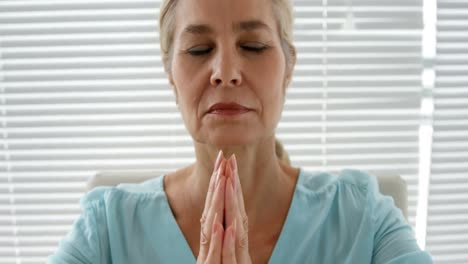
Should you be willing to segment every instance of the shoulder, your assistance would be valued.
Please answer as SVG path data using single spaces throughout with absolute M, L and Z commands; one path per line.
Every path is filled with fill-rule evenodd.
M 369 173 L 358 169 L 344 169 L 338 172 L 314 171 L 300 169 L 302 174 L 300 185 L 306 190 L 316 194 L 325 193 L 338 188 L 345 189 L 352 189 L 365 194 L 371 189 L 377 188 L 377 181 L 375 177 Z
M 324 209 L 323 213 L 326 214 L 331 211 L 335 211 L 337 217 L 340 215 L 354 216 L 357 220 L 372 213 L 373 198 L 378 191 L 377 182 L 376 177 L 364 171 L 356 169 L 344 169 L 338 172 L 329 172 L 321 171 L 317 172 L 311 171 L 302 171 L 303 174 L 300 179 L 298 195 L 303 196 L 308 204 L 319 204 Z
M 162 195 L 163 191 L 162 180 L 165 175 L 161 175 L 154 178 L 144 181 L 140 183 L 122 183 L 115 186 L 98 186 L 94 188 L 81 197 L 80 202 L 81 207 L 85 208 L 94 204 L 105 204 L 119 199 L 142 199 L 149 196 L 155 196 Z

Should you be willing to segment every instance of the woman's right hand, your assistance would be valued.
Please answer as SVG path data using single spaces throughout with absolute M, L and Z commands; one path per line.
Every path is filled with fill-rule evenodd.
M 225 184 L 226 176 L 225 178 L 226 160 L 223 156 L 222 152 L 220 151 L 216 160 L 213 173 L 210 180 L 207 196 L 205 202 L 205 207 L 200 220 L 201 224 L 200 243 L 200 248 L 197 260 L 197 264 L 217 264 L 221 263 L 221 256 L 224 232 L 223 222 L 224 216 L 224 206 Z

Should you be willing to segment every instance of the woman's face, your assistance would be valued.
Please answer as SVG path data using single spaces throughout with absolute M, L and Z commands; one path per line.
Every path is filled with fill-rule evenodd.
M 281 46 L 275 19 L 273 15 L 271 0 L 186 0 L 177 2 L 176 13 L 176 26 L 174 34 L 173 51 L 169 80 L 174 89 L 181 113 L 187 128 L 194 139 L 199 142 L 217 145 L 235 145 L 252 143 L 262 138 L 272 136 L 280 118 L 283 106 L 285 89 L 286 63 Z M 233 102 L 251 110 L 247 111 L 208 111 L 215 103 L 231 103 Z

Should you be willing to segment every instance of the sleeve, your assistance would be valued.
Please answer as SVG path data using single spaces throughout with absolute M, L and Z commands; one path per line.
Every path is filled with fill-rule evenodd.
M 102 200 L 96 200 L 89 203 L 84 206 L 82 204 L 83 212 L 74 223 L 70 232 L 60 241 L 57 249 L 53 254 L 48 257 L 47 262 L 49 264 L 83 264 L 100 263 L 100 254 L 99 227 L 98 216 L 101 212 L 102 214 L 103 206 Z
M 412 228 L 407 222 L 402 213 L 394 204 L 393 198 L 382 195 L 379 191 L 377 179 L 370 175 L 368 187 L 368 203 L 370 206 L 371 220 L 373 225 L 374 239 L 374 246 L 373 251 L 372 264 L 411 264 L 409 263 L 429 264 L 433 263 L 431 255 L 427 252 L 420 249 L 414 236 Z

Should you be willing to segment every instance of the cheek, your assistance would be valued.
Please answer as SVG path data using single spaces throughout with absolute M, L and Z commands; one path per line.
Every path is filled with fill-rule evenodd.
M 283 108 L 284 100 L 284 89 L 283 85 L 284 79 L 284 67 L 281 67 L 282 63 L 271 63 L 264 69 L 268 70 L 268 74 L 262 78 L 265 83 L 261 86 L 263 90 L 262 93 L 263 108 L 262 117 L 265 121 L 266 126 L 272 129 L 277 126 L 280 119 Z
M 282 52 L 276 49 L 271 51 L 264 55 L 258 57 L 258 59 L 254 59 L 248 62 L 249 66 L 249 72 L 255 72 L 254 77 L 262 81 L 270 87 L 264 87 L 271 92 L 273 88 L 281 87 L 284 78 L 285 68 L 285 59 Z
M 174 58 L 172 66 L 172 74 L 175 87 L 177 91 L 180 111 L 184 120 L 190 122 L 196 122 L 196 119 L 200 113 L 198 108 L 206 83 L 206 75 L 204 70 L 200 69 L 200 65 L 194 65 L 194 63 L 189 60 L 185 60 L 181 58 Z
M 176 55 L 173 60 L 172 67 L 172 72 L 177 76 L 176 80 L 182 80 L 188 76 L 192 76 L 196 72 L 197 68 L 192 61 L 193 60 L 187 60 L 184 55 Z
M 278 105 L 283 103 L 283 92 L 284 88 L 283 85 L 284 81 L 285 63 L 280 53 L 273 56 L 268 57 L 262 62 L 258 60 L 250 72 L 253 73 L 251 78 L 253 78 L 256 83 L 255 87 L 259 88 L 258 89 L 258 95 L 261 99 L 263 104 L 264 110 L 269 112 L 268 114 L 272 114 L 276 113 L 281 110 L 282 106 Z M 278 111 L 275 111 L 275 108 L 278 108 Z
M 172 66 L 172 72 L 175 86 L 181 99 L 184 100 L 187 98 L 193 98 L 193 95 L 196 94 L 195 83 L 196 85 L 196 78 L 197 68 L 192 65 L 188 62 L 180 58 L 174 58 Z

